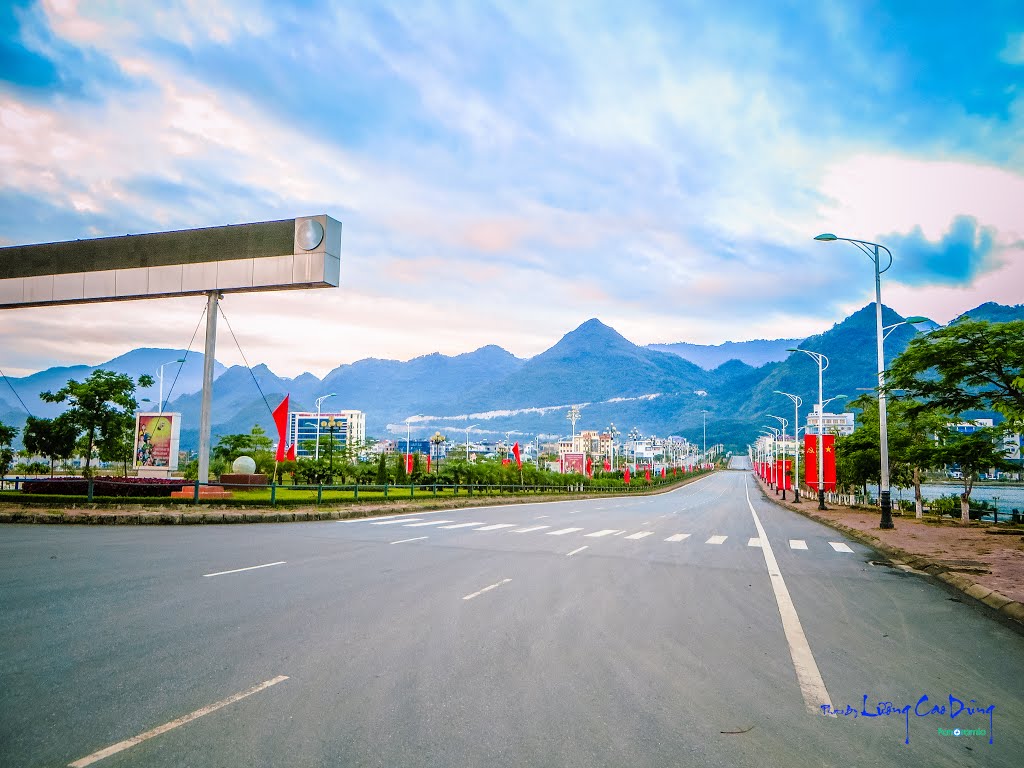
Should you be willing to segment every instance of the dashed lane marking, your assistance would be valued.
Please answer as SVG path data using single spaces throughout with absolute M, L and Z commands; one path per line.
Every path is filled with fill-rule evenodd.
M 438 520 L 436 521 L 429 521 L 421 522 L 409 523 L 404 527 L 418 527 L 438 525 L 455 522 L 451 520 Z
M 398 524 L 409 523 L 420 520 L 422 518 L 397 518 L 395 519 L 390 519 L 385 521 L 373 522 L 369 523 L 372 525 L 393 525 Z
M 798 550 L 807 550 L 807 546 L 806 541 L 802 540 L 789 540 L 789 545 L 791 549 Z
M 69 764 L 69 768 L 84 768 L 107 757 L 116 754 L 145 741 L 179 727 L 199 718 L 286 680 L 288 676 L 280 675 L 208 706 L 201 708 L 174 720 L 133 737 L 100 750 Z
M 626 539 L 633 540 L 638 540 L 644 538 L 648 536 L 653 535 L 653 531 L 641 531 L 625 537 Z
M 587 537 L 594 537 L 594 538 L 617 534 L 623 532 L 616 529 L 606 529 L 587 534 L 584 535 Z
M 391 542 L 391 544 L 398 544 L 427 539 L 427 535 L 418 537 L 400 540 Z
M 241 568 L 206 574 L 202 577 L 212 577 L 248 571 L 286 564 L 286 561 L 277 561 L 271 563 Z
M 704 543 L 708 544 L 717 545 L 724 543 L 728 537 L 727 535 L 713 535 Z
M 840 542 L 829 542 L 830 546 L 837 552 L 848 553 L 852 553 L 853 551 L 847 544 Z
M 570 557 L 588 548 L 588 546 L 584 545 L 566 554 Z
M 692 534 L 684 533 L 675 534 L 665 539 L 664 541 L 669 542 L 677 542 L 682 541 L 689 537 Z
M 452 525 L 446 525 L 442 526 L 442 529 L 454 529 L 470 527 L 484 525 L 484 522 L 468 522 L 464 523 L 460 523 Z
M 486 587 L 478 591 L 465 596 L 461 599 L 465 601 L 472 599 L 511 581 L 510 577 Z
M 760 538 L 753 537 L 749 539 L 748 544 L 749 547 L 761 547 L 762 545 Z
M 488 531 L 502 529 L 507 528 L 514 527 L 518 524 L 493 524 L 474 529 L 477 531 Z
M 571 527 L 549 532 L 545 535 L 563 535 L 583 530 L 583 528 L 577 527 Z
M 517 533 L 525 533 L 545 529 L 551 527 L 548 525 L 540 525 L 517 529 L 510 532 Z

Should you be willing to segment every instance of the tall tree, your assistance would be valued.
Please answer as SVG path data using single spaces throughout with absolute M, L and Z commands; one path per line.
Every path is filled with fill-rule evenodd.
M 6 425 L 0 422 L 0 477 L 5 476 L 10 469 L 14 459 L 14 453 L 11 447 L 12 442 L 17 434 L 17 431 L 14 427 Z
M 922 401 L 918 409 L 937 409 L 957 416 L 969 410 L 993 410 L 1001 413 L 1018 428 L 1024 421 L 1024 321 L 992 323 L 967 319 L 913 338 L 903 353 L 893 362 L 889 377 L 889 387 L 905 389 L 905 396 Z
M 78 428 L 69 418 L 62 414 L 54 419 L 39 418 L 31 416 L 27 418 L 22 437 L 24 447 L 27 453 L 45 457 L 49 461 L 51 478 L 54 473 L 55 460 L 66 460 L 71 458 L 74 454 Z
M 44 402 L 59 403 L 67 402 L 69 406 L 64 414 L 70 423 L 75 425 L 82 438 L 82 447 L 85 458 L 84 475 L 90 477 L 93 452 L 99 441 L 113 440 L 123 423 L 124 416 L 137 410 L 138 406 L 135 396 L 136 383 L 130 376 L 97 368 L 85 381 L 69 380 L 65 386 L 56 392 L 44 391 L 39 396 Z M 152 387 L 153 379 L 148 375 L 139 376 L 138 387 Z

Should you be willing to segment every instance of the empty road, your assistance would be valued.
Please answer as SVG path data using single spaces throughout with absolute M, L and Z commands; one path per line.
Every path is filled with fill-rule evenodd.
M 0 531 L 0 765 L 7 766 L 567 766 L 1019 766 L 1024 752 L 1024 639 L 930 580 L 876 563 L 870 549 L 765 500 L 747 472 L 727 470 L 662 495 L 513 505 L 336 522 L 178 527 L 1 526 Z

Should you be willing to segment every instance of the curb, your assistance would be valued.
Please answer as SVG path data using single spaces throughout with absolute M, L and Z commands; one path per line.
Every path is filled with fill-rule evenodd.
M 158 509 L 90 514 L 74 510 L 55 510 L 35 511 L 30 508 L 0 510 L 0 524 L 141 525 L 191 525 L 214 524 L 302 522 L 357 519 L 398 514 L 453 509 L 466 509 L 482 506 L 500 506 L 555 501 L 565 501 L 657 495 L 667 493 L 708 476 L 704 474 L 695 477 L 683 479 L 667 487 L 662 486 L 645 491 L 619 494 L 567 494 L 560 496 L 470 496 L 446 499 L 451 503 L 433 503 L 428 500 L 406 505 L 395 501 L 390 509 L 386 503 L 368 511 L 355 505 L 345 509 L 323 509 L 296 511 L 275 510 L 264 512 L 243 508 L 232 510 L 196 510 L 193 506 L 186 511 Z
M 1024 633 L 1024 604 L 971 580 L 963 574 L 956 572 L 926 556 L 910 553 L 883 543 L 880 539 L 827 518 L 821 517 L 773 496 L 759 478 L 754 477 L 763 496 L 772 503 L 834 529 L 884 555 L 896 564 L 901 570 L 931 576 L 970 597 L 975 601 L 994 611 L 1018 632 Z

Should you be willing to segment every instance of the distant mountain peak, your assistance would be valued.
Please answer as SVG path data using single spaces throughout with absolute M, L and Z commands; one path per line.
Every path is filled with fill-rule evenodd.
M 590 318 L 575 329 L 566 334 L 562 338 L 552 349 L 556 349 L 565 346 L 578 346 L 583 345 L 590 346 L 595 344 L 633 347 L 637 346 L 613 329 L 596 318 Z

